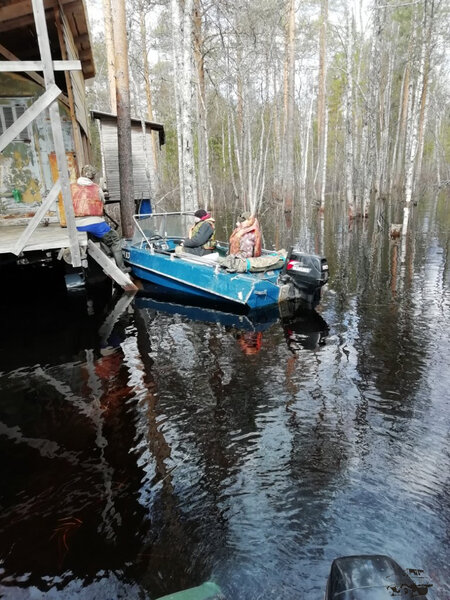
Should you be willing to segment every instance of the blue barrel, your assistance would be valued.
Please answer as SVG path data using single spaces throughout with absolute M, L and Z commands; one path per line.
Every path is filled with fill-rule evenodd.
M 139 208 L 139 214 L 142 215 L 152 214 L 152 209 L 151 200 L 149 199 L 143 199 L 140 201 Z

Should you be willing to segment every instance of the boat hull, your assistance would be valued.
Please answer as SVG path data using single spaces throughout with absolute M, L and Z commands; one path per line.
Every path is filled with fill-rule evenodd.
M 163 288 L 206 300 L 231 303 L 253 309 L 264 308 L 275 305 L 280 301 L 282 286 L 278 285 L 279 269 L 261 273 L 229 273 L 222 269 L 218 265 L 202 263 L 197 257 L 189 258 L 180 258 L 171 253 L 153 252 L 149 250 L 128 245 L 124 249 L 124 259 L 131 266 L 133 275 Z

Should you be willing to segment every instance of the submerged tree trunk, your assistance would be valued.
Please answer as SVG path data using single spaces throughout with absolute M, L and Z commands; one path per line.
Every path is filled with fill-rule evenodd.
M 282 174 L 283 172 L 283 195 L 284 209 L 286 213 L 291 213 L 293 208 L 294 190 L 294 107 L 295 85 L 295 61 L 294 57 L 295 35 L 295 0 L 288 0 L 287 4 L 288 14 L 288 20 L 286 42 L 286 49 L 284 79 L 284 117 L 283 136 L 284 140 L 283 165 Z
M 377 145 L 377 132 L 378 96 L 380 84 L 381 58 L 381 39 L 383 28 L 383 24 L 380 4 L 380 0 L 376 0 L 374 8 L 374 28 L 370 54 L 368 104 L 367 109 L 367 154 L 363 185 L 363 216 L 367 218 L 369 211 L 371 193 L 374 185 L 375 168 L 377 161 L 376 151 Z
M 326 94 L 327 60 L 327 35 L 328 13 L 328 0 L 322 0 L 321 5 L 320 39 L 319 52 L 319 70 L 318 93 L 317 119 L 318 159 L 319 172 L 321 173 L 320 182 L 320 209 L 322 213 L 325 205 L 326 170 L 327 150 L 327 117 Z
M 412 196 L 414 189 L 415 177 L 415 167 L 418 153 L 419 141 L 419 123 L 422 112 L 421 109 L 422 103 L 426 97 L 427 77 L 427 71 L 426 67 L 427 53 L 428 27 L 428 0 L 424 0 L 421 30 L 424 36 L 422 44 L 418 67 L 415 93 L 413 99 L 413 78 L 410 79 L 410 110 L 408 114 L 407 130 L 408 136 L 408 146 L 405 181 L 405 203 L 402 228 L 403 241 L 404 240 L 408 229 L 408 225 Z M 402 262 L 404 262 L 405 256 L 404 248 L 402 248 Z M 429 24 L 431 34 L 431 23 L 430 26 Z
M 424 61 L 421 92 L 420 95 L 420 109 L 418 129 L 418 149 L 416 163 L 416 172 L 415 176 L 416 184 L 419 183 L 421 173 L 425 133 L 426 129 L 429 102 L 428 101 L 428 86 L 430 67 L 432 30 L 434 25 L 434 0 L 430 0 L 430 15 L 428 19 L 428 26 L 423 43 L 424 57 Z M 427 1 L 424 6 L 424 12 L 427 8 Z

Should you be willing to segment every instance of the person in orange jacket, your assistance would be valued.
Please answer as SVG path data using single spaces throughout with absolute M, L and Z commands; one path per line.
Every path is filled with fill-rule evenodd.
M 124 272 L 129 272 L 130 268 L 126 267 L 123 261 L 121 240 L 117 232 L 110 227 L 103 217 L 104 211 L 104 196 L 103 191 L 98 184 L 94 182 L 96 171 L 95 167 L 86 164 L 82 169 L 81 174 L 76 183 L 71 184 L 72 201 L 74 208 L 76 220 L 76 227 L 78 231 L 84 231 L 92 235 L 94 239 L 98 239 L 111 252 L 118 267 Z

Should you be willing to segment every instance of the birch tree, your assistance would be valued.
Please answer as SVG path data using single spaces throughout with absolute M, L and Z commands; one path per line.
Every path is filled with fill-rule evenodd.
M 192 24 L 193 0 L 185 0 L 181 8 L 178 0 L 172 0 L 171 4 L 172 10 L 172 27 L 174 63 L 174 92 L 177 110 L 177 129 L 179 165 L 180 193 L 180 207 L 182 211 L 194 211 L 198 207 L 193 138 L 194 95 L 192 81 Z
M 381 46 L 383 26 L 382 21 L 382 9 L 380 0 L 375 0 L 373 11 L 373 30 L 369 66 L 369 81 L 368 100 L 365 121 L 367 130 L 363 132 L 364 140 L 364 145 L 367 139 L 367 154 L 362 154 L 364 165 L 362 166 L 363 184 L 363 206 L 362 213 L 364 217 L 368 216 L 370 201 L 370 197 L 373 187 L 376 160 L 377 132 L 377 108 L 379 105 L 379 100 L 378 91 L 380 87 L 381 55 Z
M 414 190 L 414 179 L 416 162 L 418 157 L 420 130 L 425 113 L 425 109 L 428 72 L 427 63 L 429 59 L 428 47 L 431 34 L 432 21 L 434 5 L 434 0 L 424 0 L 421 27 L 421 31 L 423 35 L 419 58 L 415 90 L 413 90 L 413 78 L 410 79 L 409 107 L 407 124 L 408 138 L 408 149 L 406 165 L 405 186 L 405 202 L 402 229 L 403 240 L 407 234 L 412 195 Z M 404 245 L 402 251 L 402 263 L 404 260 Z M 428 12 L 431 6 L 431 12 L 429 16 Z
M 198 148 L 198 192 L 200 204 L 206 208 L 208 207 L 213 195 L 213 192 L 210 180 L 209 159 L 208 120 L 206 87 L 205 80 L 204 55 L 204 45 L 202 15 L 202 10 L 200 0 L 194 0 L 194 33 L 193 37 L 194 43 L 194 54 L 196 69 L 197 104 L 198 124 L 197 130 Z
M 327 115 L 326 92 L 327 62 L 327 36 L 328 14 L 328 0 L 321 0 L 319 58 L 318 96 L 317 107 L 318 169 L 320 174 L 320 211 L 324 212 L 325 202 L 326 175 L 327 157 L 327 130 L 328 126 Z
M 348 213 L 350 218 L 355 217 L 354 200 L 354 189 L 353 166 L 354 155 L 353 152 L 353 10 L 347 4 L 346 11 L 346 75 L 347 79 L 346 84 L 345 115 L 345 184 Z
M 282 184 L 284 211 L 288 213 L 292 212 L 294 196 L 294 108 L 295 86 L 295 53 L 294 49 L 295 37 L 295 0 L 287 0 L 286 8 L 288 15 L 286 38 L 286 50 L 284 72 L 284 106 L 283 137 L 284 141 L 282 154 L 283 174 Z

